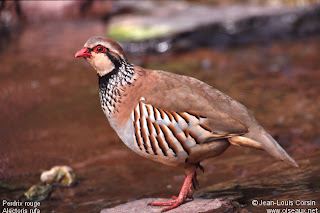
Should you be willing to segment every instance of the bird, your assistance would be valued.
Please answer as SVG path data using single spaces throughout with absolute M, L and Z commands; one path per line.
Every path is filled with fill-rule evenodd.
M 150 206 L 166 206 L 161 212 L 168 211 L 184 203 L 189 199 L 193 199 L 192 194 L 192 187 L 196 189 L 199 185 L 197 179 L 197 169 L 204 170 L 200 163 L 204 160 L 215 157 L 221 154 L 232 145 L 247 147 L 264 150 L 276 159 L 281 160 L 295 167 L 300 167 L 277 142 L 271 135 L 267 133 L 245 106 L 211 86 L 197 79 L 187 76 L 159 70 L 152 70 L 143 68 L 130 63 L 124 51 L 118 43 L 109 38 L 100 36 L 93 36 L 86 41 L 84 47 L 75 54 L 75 58 L 83 58 L 94 68 L 97 73 L 99 85 L 99 96 L 102 109 L 112 127 L 126 146 L 141 156 L 166 165 L 184 169 L 186 177 L 178 196 L 166 201 L 150 202 Z

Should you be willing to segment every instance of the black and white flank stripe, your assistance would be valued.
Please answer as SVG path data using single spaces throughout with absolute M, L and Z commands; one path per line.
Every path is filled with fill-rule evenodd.
M 192 148 L 204 142 L 214 134 L 211 128 L 204 123 L 206 118 L 193 111 L 179 112 L 168 111 L 153 107 L 152 105 L 146 104 L 140 101 L 133 111 L 132 116 L 134 129 L 135 143 L 137 151 L 143 154 L 160 156 L 165 157 L 177 157 L 181 154 L 185 154 L 190 155 Z

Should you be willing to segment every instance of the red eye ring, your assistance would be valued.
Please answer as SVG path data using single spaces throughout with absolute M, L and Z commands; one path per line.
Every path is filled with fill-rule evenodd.
M 97 53 L 102 53 L 107 52 L 107 48 L 101 45 L 96 46 L 93 50 L 93 51 Z

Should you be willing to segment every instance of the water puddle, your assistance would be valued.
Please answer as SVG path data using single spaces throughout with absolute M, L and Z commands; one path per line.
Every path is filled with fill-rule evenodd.
M 40 209 L 44 212 L 97 212 L 101 209 L 140 198 L 153 197 L 169 197 L 178 193 L 184 178 L 183 171 L 146 160 L 133 153 L 123 144 L 109 125 L 99 105 L 96 73 L 84 61 L 74 60 L 74 54 L 91 35 L 105 35 L 105 25 L 99 22 L 91 21 L 82 22 L 70 21 L 62 23 L 50 23 L 40 28 L 33 26 L 24 29 L 14 42 L 10 43 L 0 57 L 1 68 L 0 73 L 0 200 L 24 200 L 23 194 L 30 186 L 39 182 L 41 172 L 57 165 L 68 165 L 74 169 L 79 179 L 78 185 L 71 188 L 63 188 L 55 187 L 50 199 L 41 202 Z M 250 149 L 232 147 L 223 155 L 204 162 L 205 173 L 199 172 L 199 180 L 202 188 L 195 193 L 199 197 L 217 197 L 228 196 L 252 211 L 257 210 L 250 203 L 252 199 L 313 199 L 320 203 L 319 195 L 320 165 L 319 159 L 320 149 L 319 97 L 320 41 L 319 37 L 295 41 L 284 41 L 263 46 L 255 45 L 222 51 L 202 49 L 187 53 L 169 53 L 159 56 L 142 56 L 138 60 L 131 56 L 134 62 L 150 68 L 163 69 L 193 76 L 205 81 L 245 104 L 262 124 L 300 164 L 301 168 L 294 168 L 273 159 L 263 152 Z

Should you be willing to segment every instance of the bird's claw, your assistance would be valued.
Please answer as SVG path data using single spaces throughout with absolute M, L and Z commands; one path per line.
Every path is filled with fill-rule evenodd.
M 182 204 L 187 200 L 182 198 L 181 198 L 174 196 L 173 195 L 173 200 L 163 201 L 159 201 L 148 203 L 148 205 L 153 206 L 168 206 L 168 207 L 163 209 L 162 211 L 161 209 L 161 212 L 165 212 L 177 207 Z

